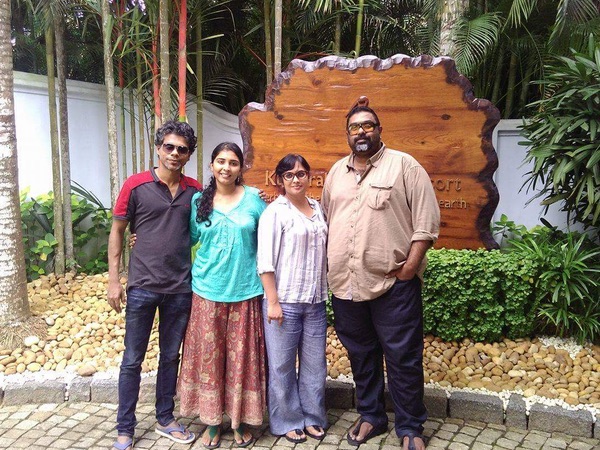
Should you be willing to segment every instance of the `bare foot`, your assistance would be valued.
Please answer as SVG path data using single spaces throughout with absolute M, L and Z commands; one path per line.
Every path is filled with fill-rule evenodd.
M 183 428 L 184 432 L 177 431 L 173 431 L 169 433 L 172 436 L 177 439 L 184 440 L 188 440 L 192 435 L 191 431 L 184 427 Z M 159 424 L 157 425 L 157 429 L 163 431 L 164 431 L 170 428 L 180 426 L 176 420 L 174 420 L 164 427 Z
M 129 442 L 132 442 L 131 440 L 132 438 L 128 436 L 122 435 L 118 435 L 117 438 L 116 442 L 124 445 Z M 125 447 L 125 450 L 132 450 L 132 446 L 133 444 L 131 443 L 129 446 Z
M 323 428 L 319 426 L 307 426 L 306 429 L 306 433 L 312 437 L 316 439 L 321 439 L 325 436 L 325 432 Z
M 371 431 L 374 428 L 373 425 L 368 422 L 364 421 L 360 424 L 360 429 L 358 429 L 358 425 L 360 422 L 360 418 L 352 427 L 348 433 L 351 438 L 357 441 L 362 441 Z
M 221 431 L 220 425 L 213 426 L 207 426 L 202 436 L 202 444 L 207 448 L 215 448 L 219 445 L 220 441 Z
M 413 448 L 416 450 L 426 450 L 426 447 L 422 438 L 420 437 L 415 436 L 413 439 L 414 444 L 414 448 L 409 446 L 410 442 L 410 438 L 406 435 L 403 440 L 403 449 L 406 450 L 412 450 Z

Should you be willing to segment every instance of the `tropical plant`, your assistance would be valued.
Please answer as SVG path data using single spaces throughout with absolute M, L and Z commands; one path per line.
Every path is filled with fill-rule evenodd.
M 107 270 L 107 238 L 111 222 L 111 211 L 104 206 L 98 198 L 75 182 L 72 188 L 71 202 L 74 234 L 75 260 L 75 267 L 87 273 L 99 273 Z M 25 252 L 25 259 L 28 279 L 31 280 L 54 271 L 57 242 L 53 225 L 53 219 L 54 211 L 53 207 L 54 199 L 53 193 L 44 194 L 33 198 L 29 197 L 29 192 L 27 188 L 21 194 L 21 222 Z
M 539 305 L 537 312 L 540 329 L 564 337 L 573 336 L 580 342 L 598 339 L 600 335 L 600 260 L 600 249 L 587 235 L 574 232 L 565 233 L 549 225 L 542 227 L 535 227 L 526 233 L 519 239 L 512 239 L 510 243 L 514 251 L 522 258 L 535 262 L 537 269 L 534 279 L 536 301 Z
M 558 203 L 572 221 L 580 222 L 587 228 L 600 229 L 600 44 L 590 35 L 586 54 L 573 51 L 572 57 L 558 57 L 545 66 L 546 78 L 535 83 L 544 88 L 544 98 L 528 105 L 534 113 L 521 125 L 526 141 L 522 143 L 530 147 L 525 161 L 533 166 L 524 185 L 539 192 L 532 199 L 541 198 L 546 209 L 552 204 Z

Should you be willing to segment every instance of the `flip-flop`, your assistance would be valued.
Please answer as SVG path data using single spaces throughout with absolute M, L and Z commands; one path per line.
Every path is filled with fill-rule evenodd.
M 356 425 L 353 429 L 353 434 L 357 436 L 360 432 L 361 427 L 363 423 L 369 423 L 373 427 L 370 432 L 365 435 L 363 439 L 355 439 L 350 436 L 350 432 L 347 433 L 347 442 L 351 445 L 357 447 L 366 442 L 370 439 L 379 435 L 383 434 L 387 432 L 387 424 L 382 424 L 375 426 L 361 417 L 356 423 Z
M 321 426 L 316 425 L 312 425 L 313 428 L 319 432 L 323 433 L 321 434 L 314 434 L 308 431 L 308 428 L 305 428 L 304 433 L 308 436 L 314 439 L 319 440 L 323 440 L 326 434 Z
M 128 450 L 126 449 L 130 448 L 133 450 L 134 446 L 134 442 L 133 437 L 130 437 L 125 443 L 121 443 L 117 441 L 114 442 L 116 443 L 113 443 L 112 447 L 118 450 Z
M 408 436 L 408 449 L 406 450 L 416 450 L 416 446 L 415 443 L 414 438 L 419 438 L 424 441 L 422 436 L 419 434 L 412 431 L 405 431 L 400 437 L 402 444 L 403 447 L 404 445 L 404 438 Z
M 297 436 L 301 436 L 303 437 L 294 438 L 290 437 L 286 434 L 284 436 L 288 441 L 293 443 L 296 444 L 306 442 L 307 440 L 306 436 L 303 436 L 302 435 L 303 431 L 300 429 L 296 429 L 294 430 L 293 430 Z
M 255 440 L 254 436 L 251 436 L 248 440 L 244 441 L 244 436 L 246 429 L 245 425 L 244 424 L 240 424 L 239 428 L 233 429 L 234 435 L 234 445 L 241 448 L 246 447 L 255 442 Z M 236 432 L 241 438 L 243 442 L 238 442 L 235 437 Z
M 213 440 L 218 434 L 219 438 L 218 441 L 212 444 L 204 444 L 203 442 L 203 446 L 208 449 L 215 449 L 221 446 L 221 442 L 220 431 L 221 433 L 220 425 L 216 425 L 214 426 L 207 426 L 205 433 L 208 431 L 208 437 L 210 438 L 210 442 L 213 442 Z
M 195 440 L 195 434 L 192 432 L 187 430 L 182 424 L 176 423 L 176 425 L 172 426 L 162 429 L 158 427 L 154 428 L 156 433 L 173 441 L 174 442 L 182 444 L 189 444 Z M 189 433 L 188 438 L 179 438 L 172 435 L 175 431 L 184 434 Z

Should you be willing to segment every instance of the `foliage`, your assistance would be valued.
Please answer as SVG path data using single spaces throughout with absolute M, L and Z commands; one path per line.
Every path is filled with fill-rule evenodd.
M 558 202 L 571 220 L 580 222 L 587 228 L 600 229 L 600 45 L 590 35 L 587 53 L 573 52 L 571 57 L 559 57 L 546 66 L 546 79 L 536 82 L 544 87 L 546 93 L 544 98 L 529 105 L 534 111 L 532 117 L 522 125 L 523 133 L 527 140 L 524 144 L 530 146 L 526 159 L 533 167 L 525 183 L 530 188 L 540 190 L 532 199 L 542 197 L 546 210 L 550 205 Z
M 533 279 L 536 269 L 536 261 L 529 260 L 516 253 L 505 253 L 495 250 L 452 250 L 443 249 L 428 251 L 428 264 L 424 277 L 423 299 L 424 307 L 425 332 L 434 334 L 445 340 L 456 340 L 467 337 L 479 340 L 496 340 L 503 336 L 514 338 L 528 336 L 533 332 L 536 305 L 535 301 Z
M 536 227 L 509 241 L 509 251 L 521 258 L 534 262 L 536 270 L 534 275 L 535 301 L 539 306 L 537 313 L 540 329 L 562 337 L 573 336 L 580 342 L 598 339 L 600 335 L 600 255 L 600 248 L 584 234 L 573 232 L 564 233 L 547 224 L 543 227 Z
M 71 197 L 73 219 L 74 245 L 76 252 L 76 266 L 85 273 L 99 273 L 107 270 L 107 238 L 111 223 L 112 214 L 95 196 L 75 183 L 72 187 L 73 193 Z M 52 272 L 54 265 L 54 254 L 57 243 L 53 228 L 53 193 L 44 194 L 34 198 L 30 197 L 27 189 L 20 193 L 23 236 L 27 274 L 28 280 L 33 280 L 44 274 Z

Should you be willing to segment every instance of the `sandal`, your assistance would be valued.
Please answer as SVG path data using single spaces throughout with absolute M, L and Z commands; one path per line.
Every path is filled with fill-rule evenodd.
M 307 441 L 307 439 L 305 435 L 303 435 L 303 431 L 300 429 L 294 429 L 296 430 L 292 430 L 295 434 L 298 438 L 290 437 L 286 434 L 284 436 L 288 441 L 293 443 L 295 444 L 302 443 Z
M 326 434 L 324 430 L 321 426 L 315 425 L 311 427 L 316 430 L 319 434 L 315 434 L 308 431 L 308 428 L 305 428 L 304 433 L 308 436 L 314 439 L 319 440 L 323 440 Z
M 400 437 L 402 445 L 404 449 L 404 438 L 408 436 L 408 449 L 406 450 L 417 450 L 414 439 L 416 438 L 420 438 L 423 442 L 424 444 L 424 440 L 423 437 L 419 434 L 412 431 L 405 431 Z
M 220 425 L 209 425 L 205 430 L 203 436 L 208 432 L 208 436 L 210 440 L 208 444 L 203 443 L 203 446 L 208 449 L 215 449 L 221 446 L 221 430 Z M 215 437 L 219 437 L 217 441 L 213 443 Z
M 360 430 L 363 423 L 369 423 L 373 428 L 361 439 L 356 439 L 351 437 L 350 432 L 347 433 L 347 442 L 351 445 L 357 447 L 366 442 L 370 439 L 379 435 L 383 434 L 387 432 L 387 424 L 380 424 L 379 426 L 375 426 L 369 422 L 360 417 L 356 423 L 356 425 L 353 429 L 352 433 L 357 437 L 360 432 Z
M 133 437 L 129 437 L 129 438 L 126 442 L 122 443 L 121 443 L 117 441 L 114 442 L 112 447 L 118 450 L 126 450 L 129 448 L 133 450 L 134 444 Z
M 244 435 L 246 431 L 246 428 L 244 424 L 240 424 L 239 428 L 233 429 L 234 435 L 234 442 L 235 446 L 240 447 L 246 447 L 253 443 L 255 440 L 254 436 L 250 435 L 252 436 L 247 440 L 244 440 Z M 242 442 L 238 442 L 237 438 L 236 440 L 236 435 L 240 436 Z
M 195 440 L 195 435 L 184 427 L 184 426 L 176 422 L 175 421 L 175 425 L 166 428 L 162 428 L 156 427 L 155 430 L 156 433 L 173 441 L 174 442 L 182 444 L 189 444 Z M 187 438 L 179 438 L 173 435 L 174 432 L 178 432 L 186 435 L 187 433 Z

